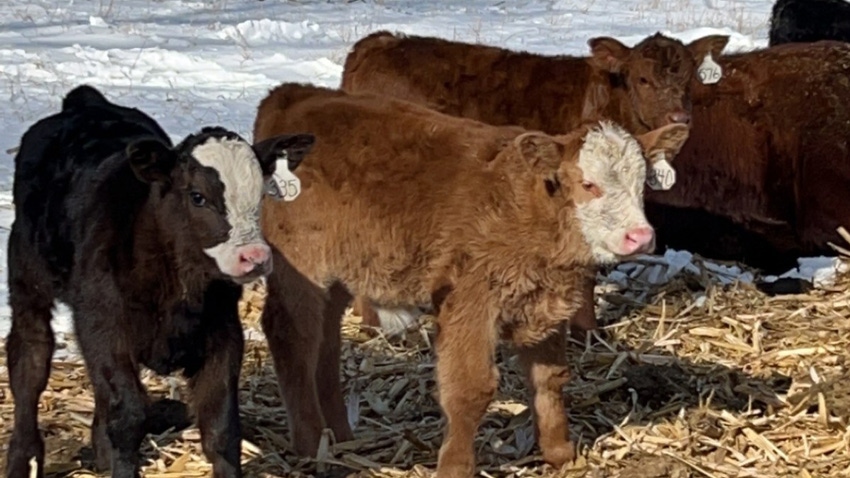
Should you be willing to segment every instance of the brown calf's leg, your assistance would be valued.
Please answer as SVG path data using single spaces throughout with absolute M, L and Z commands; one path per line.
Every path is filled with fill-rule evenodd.
M 319 403 L 316 373 L 323 335 L 323 310 L 327 294 L 298 272 L 278 251 L 273 250 L 274 261 L 273 272 L 267 277 L 267 297 L 262 316 L 262 327 L 267 338 L 281 392 L 286 409 L 294 451 L 303 456 L 315 456 L 326 422 Z
M 596 283 L 595 274 L 593 274 L 584 279 L 582 286 L 582 304 L 580 309 L 578 310 L 570 321 L 570 327 L 571 335 L 580 341 L 584 341 L 587 333 L 598 328 L 597 320 L 594 307 L 595 302 L 594 295 L 594 288 Z
M 329 299 L 324 310 L 323 329 L 323 340 L 320 348 L 315 380 L 317 384 L 320 404 L 327 426 L 333 431 L 337 442 L 351 441 L 354 437 L 348 419 L 340 380 L 341 352 L 341 320 L 347 306 L 351 300 L 351 296 L 344 287 L 339 284 L 334 284 L 328 291 Z
M 374 308 L 373 308 L 369 299 L 362 296 L 359 296 L 354 299 L 353 314 L 361 316 L 362 319 L 361 323 L 363 326 L 376 327 L 380 327 L 380 320 L 378 315 Z
M 241 433 L 239 418 L 238 395 L 239 378 L 244 348 L 244 337 L 238 313 L 238 303 L 242 289 L 229 284 L 214 283 L 205 294 L 203 321 L 208 330 L 205 361 L 202 367 L 191 380 L 193 400 L 201 435 L 204 454 L 212 464 L 214 478 L 240 478 L 242 474 L 240 461 Z
M 562 324 L 557 332 L 537 344 L 518 348 L 520 362 L 527 376 L 533 405 L 535 429 L 544 460 L 557 468 L 575 458 L 574 444 L 570 440 L 567 417 L 563 397 L 563 386 L 569 381 L 570 373 L 565 354 L 566 346 L 566 324 Z
M 9 301 L 12 311 L 12 326 L 6 342 L 6 352 L 11 391 L 14 399 L 14 425 L 8 451 L 6 477 L 30 477 L 30 460 L 35 458 L 38 478 L 43 477 L 44 454 L 44 443 L 37 426 L 38 403 L 40 396 L 46 387 L 49 375 L 51 360 L 55 345 L 55 338 L 50 324 L 53 299 L 49 282 L 40 283 L 35 281 L 40 277 L 47 278 L 46 274 L 33 273 L 38 261 L 16 261 L 12 259 L 9 269 Z M 9 245 L 14 248 L 17 243 L 14 232 Z
M 494 331 L 495 315 L 483 310 L 481 304 L 463 303 L 459 301 L 459 294 L 455 291 L 449 295 L 441 307 L 438 323 L 439 327 L 436 346 L 437 364 L 437 381 L 439 389 L 439 401 L 446 419 L 446 429 L 444 441 L 440 449 L 437 470 L 437 478 L 465 478 L 473 476 L 475 465 L 474 438 L 487 407 L 497 389 L 499 376 L 494 357 L 497 338 Z M 471 294 L 464 294 L 463 297 L 476 297 Z

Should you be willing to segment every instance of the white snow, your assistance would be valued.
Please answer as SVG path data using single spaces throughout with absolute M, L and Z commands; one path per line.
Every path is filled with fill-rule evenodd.
M 62 95 L 77 84 L 88 83 L 101 88 L 111 100 L 142 109 L 157 119 L 176 141 L 206 124 L 222 124 L 250 138 L 255 108 L 268 89 L 284 81 L 310 82 L 331 87 L 338 86 L 346 53 L 353 42 L 372 31 L 383 29 L 479 42 L 549 54 L 587 54 L 589 37 L 610 35 L 630 45 L 657 31 L 689 42 L 707 34 L 731 34 L 727 52 L 742 51 L 765 46 L 771 0 L 504 0 L 368 0 L 364 1 L 322 0 L 283 1 L 273 0 L 3 0 L 0 13 L 0 155 L 0 336 L 5 337 L 10 326 L 6 292 L 6 242 L 13 217 L 11 198 L 13 156 L 3 151 L 17 146 L 20 136 L 35 120 L 58 111 Z M 662 255 L 621 266 L 610 278 L 644 273 L 653 283 L 696 270 L 687 251 L 668 251 Z M 798 273 L 822 283 L 833 274 L 834 260 L 806 262 Z M 753 277 L 722 266 L 708 266 L 721 282 Z M 67 308 L 61 307 L 54 322 L 57 331 L 70 332 Z

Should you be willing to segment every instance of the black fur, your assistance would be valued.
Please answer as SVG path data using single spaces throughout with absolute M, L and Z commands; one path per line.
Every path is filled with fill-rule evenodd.
M 81 86 L 66 94 L 61 112 L 36 122 L 24 135 L 15 162 L 14 193 L 16 215 L 8 245 L 9 298 L 12 309 L 12 328 L 6 343 L 11 386 L 15 403 L 15 426 L 8 451 L 7 472 L 8 477 L 29 476 L 29 459 L 37 458 L 39 478 L 43 476 L 44 445 L 37 428 L 37 403 L 47 381 L 55 342 L 50 323 L 54 299 L 67 303 L 73 312 L 74 328 L 95 392 L 95 415 L 91 436 L 98 468 L 111 468 L 114 477 L 136 477 L 138 472 L 138 448 L 145 434 L 147 396 L 138 378 L 140 363 L 164 375 L 181 369 L 190 380 L 204 452 L 213 465 L 215 477 L 240 477 L 240 429 L 238 420 L 237 387 L 243 349 L 243 336 L 237 309 L 242 287 L 223 275 L 202 249 L 226 240 L 229 229 L 224 212 L 223 187 L 215 170 L 201 165 L 190 155 L 193 149 L 211 136 L 242 140 L 235 133 L 216 127 L 203 129 L 174 147 L 163 129 L 144 112 L 112 104 L 95 88 Z M 265 148 L 276 154 L 289 143 L 313 139 L 309 134 L 274 138 L 277 148 Z M 214 208 L 194 207 L 188 198 L 192 190 L 202 190 Z M 259 157 L 264 171 L 274 171 L 274 154 Z
M 769 40 L 770 46 L 786 43 L 801 43 L 814 42 L 822 40 L 832 40 L 850 42 L 850 4 L 845 0 L 777 0 L 773 7 L 770 19 Z

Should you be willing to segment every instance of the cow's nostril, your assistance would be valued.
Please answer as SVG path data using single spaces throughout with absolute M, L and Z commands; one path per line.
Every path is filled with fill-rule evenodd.
M 243 246 L 238 253 L 239 268 L 242 273 L 248 273 L 256 269 L 258 265 L 263 265 L 267 264 L 271 256 L 270 249 L 267 245 L 260 244 L 256 245 Z
M 691 120 L 691 116 L 688 112 L 684 111 L 675 111 L 668 114 L 667 117 L 669 123 L 674 124 L 685 124 L 685 125 L 689 124 Z
M 652 227 L 642 226 L 630 230 L 626 232 L 623 243 L 623 250 L 625 254 L 631 254 L 639 252 L 646 252 L 654 249 L 654 230 Z

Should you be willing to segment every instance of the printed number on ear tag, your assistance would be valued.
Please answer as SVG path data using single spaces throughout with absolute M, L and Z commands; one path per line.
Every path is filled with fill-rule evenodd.
M 722 74 L 722 70 L 719 64 L 716 63 L 712 58 L 711 53 L 707 53 L 697 71 L 700 81 L 704 84 L 714 84 L 720 81 Z
M 288 167 L 288 156 L 285 151 L 276 162 L 276 170 L 269 182 L 267 190 L 272 196 L 285 201 L 292 201 L 301 193 L 301 186 L 299 178 L 290 171 Z
M 654 163 L 647 171 L 646 183 L 652 190 L 668 190 L 676 183 L 676 173 L 675 171 L 667 160 L 662 158 Z

